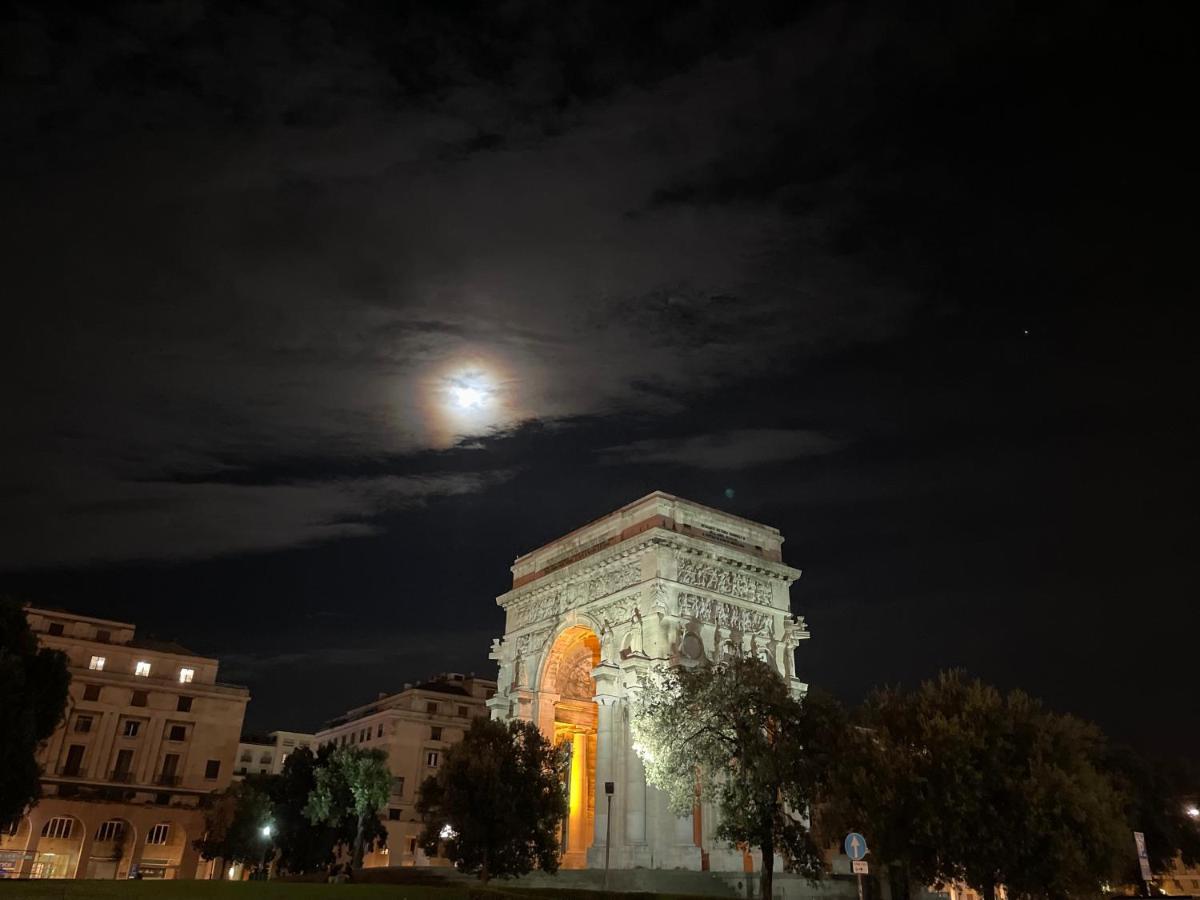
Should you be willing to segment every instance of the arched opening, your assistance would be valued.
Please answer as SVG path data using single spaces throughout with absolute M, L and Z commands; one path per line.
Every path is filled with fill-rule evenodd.
M 136 863 L 141 877 L 145 879 L 172 879 L 180 877 L 179 867 L 187 839 L 186 831 L 176 822 L 160 821 L 149 828 L 141 860 Z
M 553 702 L 553 725 L 544 717 L 542 727 L 557 744 L 568 744 L 570 748 L 568 775 L 569 814 L 562 838 L 564 868 L 582 868 L 586 866 L 588 848 L 592 842 L 596 802 L 595 769 L 598 713 L 592 671 L 600 661 L 600 643 L 596 633 L 586 626 L 578 625 L 567 629 L 556 639 L 548 655 L 540 687 L 543 698 Z
M 55 815 L 43 825 L 29 876 L 36 879 L 58 879 L 75 877 L 80 861 L 79 857 L 84 838 L 84 824 L 76 817 L 65 815 Z
M 113 818 L 101 822 L 93 836 L 93 842 L 90 856 L 86 863 L 86 877 L 90 879 L 127 879 L 136 840 L 134 829 L 129 821 L 119 818 Z

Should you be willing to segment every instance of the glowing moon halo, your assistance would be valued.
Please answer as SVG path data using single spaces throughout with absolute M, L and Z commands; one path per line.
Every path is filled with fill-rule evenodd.
M 451 389 L 451 400 L 458 409 L 476 409 L 484 405 L 488 398 L 487 392 L 480 388 L 468 385 L 453 385 Z

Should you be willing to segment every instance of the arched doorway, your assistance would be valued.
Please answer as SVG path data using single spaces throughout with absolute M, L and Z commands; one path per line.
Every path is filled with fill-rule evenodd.
M 548 654 L 539 687 L 547 706 L 552 705 L 552 719 L 547 708 L 542 715 L 541 728 L 558 744 L 568 743 L 570 747 L 568 778 L 569 815 L 563 835 L 563 868 L 584 868 L 587 862 L 587 850 L 592 842 L 596 796 L 595 784 L 597 723 L 598 715 L 592 671 L 600 662 L 600 642 L 595 632 L 586 626 L 576 625 L 565 630 L 558 636 Z
M 93 837 L 92 851 L 87 862 L 86 877 L 90 879 L 127 879 L 134 848 L 136 842 L 134 828 L 129 821 L 119 818 L 111 818 L 100 823 Z
M 69 815 L 54 815 L 43 824 L 29 876 L 36 879 L 59 879 L 75 877 L 81 861 L 79 857 L 84 840 L 85 825 L 81 820 Z

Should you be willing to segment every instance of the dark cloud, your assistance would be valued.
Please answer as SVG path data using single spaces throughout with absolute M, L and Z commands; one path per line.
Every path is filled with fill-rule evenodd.
M 670 464 L 713 470 L 735 470 L 832 452 L 842 445 L 840 441 L 818 432 L 796 429 L 743 429 L 726 432 L 696 435 L 675 439 L 648 439 L 600 450 L 603 461 L 610 465 L 635 464 Z
M 1171 17 L 1091 3 L 1016 9 L 1005 2 L 908 9 L 891 4 L 693 3 L 273 4 L 177 2 L 5 6 L 0 33 L 0 244 L 4 275 L 0 556 L 5 588 L 98 614 L 125 616 L 229 659 L 254 688 L 256 725 L 304 725 L 428 668 L 483 668 L 512 557 L 655 488 L 670 490 L 783 528 L 789 560 L 807 572 L 794 597 L 815 630 L 801 657 L 808 679 L 855 697 L 865 686 L 960 662 L 1120 725 L 1145 701 L 1161 719 L 1191 699 L 1152 691 L 1125 660 L 1154 658 L 1158 679 L 1183 685 L 1190 675 L 1155 650 L 1160 625 L 1186 634 L 1189 561 L 1192 348 L 1175 312 L 1195 294 L 1195 175 L 1183 129 L 1192 50 Z M 490 404 L 469 415 L 446 409 L 445 384 L 469 371 L 490 378 Z M 1087 661 L 1066 634 L 1083 634 L 1105 665 Z

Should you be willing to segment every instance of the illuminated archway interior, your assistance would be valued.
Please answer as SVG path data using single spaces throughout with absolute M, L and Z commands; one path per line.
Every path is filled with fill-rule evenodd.
M 569 816 L 563 836 L 563 868 L 582 868 L 586 866 L 588 848 L 592 842 L 595 815 L 596 787 L 595 783 L 598 711 L 595 699 L 595 685 L 591 673 L 600 660 L 600 644 L 596 633 L 583 626 L 575 626 L 563 632 L 551 648 L 542 682 L 543 693 L 554 696 L 553 740 L 557 744 L 570 743 L 570 763 L 568 772 Z

